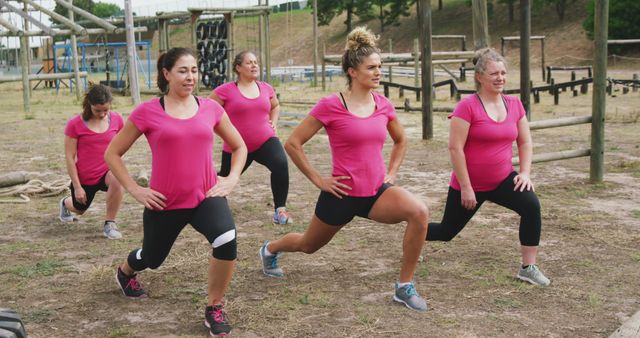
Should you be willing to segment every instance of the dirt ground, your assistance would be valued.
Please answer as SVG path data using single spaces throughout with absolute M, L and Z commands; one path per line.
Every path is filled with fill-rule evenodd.
M 539 258 L 540 266 L 553 282 L 545 289 L 524 284 L 514 278 L 519 262 L 517 216 L 506 209 L 487 203 L 462 233 L 450 243 L 427 243 L 415 276 L 418 292 L 427 298 L 431 310 L 425 313 L 414 313 L 392 301 L 392 289 L 400 267 L 403 224 L 384 225 L 357 218 L 315 255 L 285 254 L 281 262 L 287 278 L 273 279 L 262 275 L 257 251 L 264 240 L 274 239 L 290 231 L 303 231 L 313 212 L 318 192 L 291 163 L 289 206 L 295 223 L 279 227 L 270 223 L 272 205 L 267 169 L 255 164 L 245 174 L 229 199 L 238 229 L 239 253 L 237 269 L 227 295 L 227 309 L 237 337 L 499 337 L 606 337 L 640 308 L 640 154 L 639 138 L 640 94 L 616 92 L 614 97 L 607 97 L 607 112 L 604 183 L 589 184 L 589 158 L 533 164 L 533 179 L 542 204 L 543 229 Z M 182 233 L 162 268 L 140 274 L 150 298 L 136 301 L 123 298 L 114 281 L 115 268 L 142 239 L 142 207 L 126 194 L 118 220 L 125 238 L 113 241 L 102 238 L 101 226 L 104 215 L 104 194 L 99 194 L 90 210 L 74 224 L 61 224 L 57 217 L 59 197 L 34 198 L 27 204 L 0 204 L 0 307 L 11 307 L 21 314 L 30 337 L 201 337 L 209 334 L 202 324 L 206 293 L 206 270 L 209 247 L 205 239 L 189 227 Z M 21 110 L 21 91 L 17 85 L 0 85 L 0 174 L 23 170 L 46 181 L 67 177 L 63 157 L 63 130 L 65 121 L 81 109 L 70 92 L 35 91 L 32 103 L 35 118 L 26 120 Z M 428 203 L 433 221 L 441 218 L 450 172 L 447 148 L 447 113 L 435 113 L 433 141 L 421 141 L 420 114 L 400 112 L 398 116 L 410 137 L 409 149 L 397 182 Z M 534 153 L 588 147 L 590 125 L 534 131 Z M 534 120 L 591 113 L 591 95 L 574 97 L 564 92 L 559 106 L 553 106 L 552 95 L 542 95 L 542 103 L 532 105 Z M 326 134 L 318 134 L 305 148 L 313 165 L 323 172 L 331 172 Z M 278 88 L 283 100 L 313 100 L 325 94 L 304 84 L 287 83 Z M 132 173 L 149 169 L 150 157 L 145 140 L 140 139 L 125 158 Z M 116 97 L 114 109 L 128 115 L 132 108 L 128 98 Z M 435 106 L 453 107 L 456 103 L 438 91 Z M 286 112 L 307 112 L 308 106 L 284 106 Z M 284 125 L 278 132 L 284 140 L 293 129 Z M 397 91 L 392 91 L 393 100 L 400 104 Z M 220 145 L 215 148 L 217 162 Z

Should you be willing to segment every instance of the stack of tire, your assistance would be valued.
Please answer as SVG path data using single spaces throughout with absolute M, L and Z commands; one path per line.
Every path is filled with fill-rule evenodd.
M 0 337 L 5 338 L 26 338 L 27 335 L 22 322 L 19 315 L 13 310 L 4 308 L 0 308 Z
M 202 86 L 213 89 L 227 81 L 226 77 L 228 61 L 228 46 L 227 41 L 228 26 L 226 20 L 212 20 L 210 21 L 201 21 L 196 28 L 197 47 L 198 53 L 198 64 Z

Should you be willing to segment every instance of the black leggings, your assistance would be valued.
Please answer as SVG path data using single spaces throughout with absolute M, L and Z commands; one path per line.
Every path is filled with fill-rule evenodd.
M 518 173 L 512 172 L 494 191 L 482 192 L 475 192 L 477 203 L 476 209 L 470 210 L 463 207 L 461 203 L 461 192 L 450 187 L 448 194 L 443 218 L 441 223 L 429 223 L 426 241 L 449 241 L 455 237 L 466 225 L 483 203 L 488 200 L 497 204 L 513 210 L 521 216 L 519 231 L 519 238 L 521 245 L 528 246 L 538 246 L 541 232 L 541 219 L 540 204 L 535 192 L 525 190 L 521 192 L 513 190 L 514 186 L 513 179 Z
M 155 269 L 159 267 L 167 257 L 174 242 L 187 223 L 191 224 L 194 229 L 205 236 L 213 248 L 213 257 L 223 260 L 235 260 L 237 255 L 237 248 L 235 232 L 235 225 L 225 197 L 209 197 L 202 201 L 197 207 L 190 209 L 180 209 L 161 211 L 145 209 L 143 215 L 143 230 L 144 234 L 142 249 L 133 250 L 129 255 L 128 260 L 129 266 L 138 272 L 148 268 Z
M 280 141 L 277 137 L 272 137 L 265 142 L 260 148 L 255 151 L 248 154 L 245 166 L 242 172 L 246 171 L 254 160 L 268 168 L 271 173 L 271 187 L 275 208 L 284 207 L 287 201 L 289 186 L 289 178 L 287 157 Z M 222 153 L 220 173 L 219 171 L 218 175 L 224 177 L 228 176 L 230 171 L 232 154 L 224 151 Z

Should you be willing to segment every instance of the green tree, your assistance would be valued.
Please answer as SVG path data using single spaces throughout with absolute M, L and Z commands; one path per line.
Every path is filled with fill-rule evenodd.
M 508 15 L 508 23 L 513 23 L 514 21 L 514 13 L 515 3 L 519 0 L 498 0 L 498 3 L 501 4 L 505 4 L 507 5 Z
M 563 21 L 569 2 L 573 3 L 577 0 L 545 0 L 545 3 L 554 6 L 557 14 L 560 21 Z
M 640 37 L 640 25 L 638 25 L 638 18 L 640 18 L 640 1 L 636 0 L 610 0 L 609 5 L 609 11 L 608 34 L 609 39 L 634 39 Z M 587 9 L 588 13 L 587 17 L 583 22 L 583 27 L 586 31 L 589 38 L 593 40 L 594 28 L 594 15 L 595 13 L 594 0 L 590 0 L 587 4 Z
M 88 12 L 93 13 L 95 5 L 95 3 L 91 0 L 74 0 L 73 3 L 74 6 L 84 10 Z M 54 12 L 59 14 L 65 17 L 68 17 L 68 10 L 64 7 L 57 3 L 54 9 Z M 54 20 L 50 18 L 51 21 L 56 21 Z M 77 17 L 77 14 L 76 16 L 73 17 Z
M 359 0 L 356 4 L 355 11 L 357 16 L 363 20 L 376 19 L 380 21 L 381 28 L 381 32 L 384 32 L 384 27 L 393 25 L 395 26 L 399 25 L 399 20 L 400 16 L 409 16 L 409 12 L 410 6 L 414 4 L 416 0 Z
M 114 16 L 123 16 L 124 12 L 125 11 L 115 4 L 98 2 L 94 5 L 93 14 L 101 18 L 108 18 Z
M 340 15 L 346 11 L 347 16 L 344 22 L 346 26 L 346 32 L 348 33 L 352 30 L 354 13 L 354 9 L 356 0 L 317 0 L 318 12 L 318 21 L 319 25 L 329 25 L 333 18 Z M 309 6 L 311 6 L 311 1 L 309 1 Z

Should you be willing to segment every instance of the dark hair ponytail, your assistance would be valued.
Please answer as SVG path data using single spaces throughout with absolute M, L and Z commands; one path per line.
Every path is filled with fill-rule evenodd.
M 89 91 L 85 95 L 82 104 L 83 109 L 82 116 L 83 120 L 87 121 L 91 118 L 93 114 L 91 108 L 92 105 L 111 103 L 113 98 L 109 87 L 101 84 L 94 84 L 90 82 Z
M 196 54 L 190 49 L 181 47 L 172 48 L 165 53 L 161 54 L 158 58 L 157 63 L 157 86 L 163 94 L 167 94 L 169 84 L 163 73 L 163 69 L 170 71 L 173 67 L 179 58 L 186 55 L 190 55 L 197 59 Z

